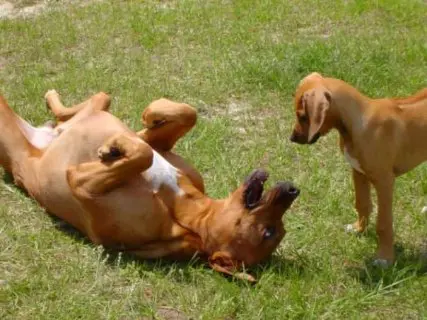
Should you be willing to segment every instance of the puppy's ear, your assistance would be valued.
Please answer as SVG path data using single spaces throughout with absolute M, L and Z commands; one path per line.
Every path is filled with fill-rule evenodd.
M 236 278 L 254 283 L 256 280 L 252 275 L 242 272 L 237 272 L 239 266 L 238 262 L 234 261 L 231 257 L 227 252 L 220 251 L 215 253 L 209 257 L 209 264 L 212 269 L 216 271 Z
M 309 118 L 309 124 L 308 141 L 310 142 L 319 132 L 325 120 L 327 112 L 329 109 L 331 101 L 331 94 L 326 88 L 322 87 L 318 87 L 306 91 L 303 95 L 302 100 L 302 104 L 305 111 Z

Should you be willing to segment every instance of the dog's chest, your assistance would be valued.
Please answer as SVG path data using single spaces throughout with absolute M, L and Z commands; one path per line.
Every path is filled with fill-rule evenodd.
M 361 167 L 360 163 L 359 162 L 356 158 L 352 157 L 345 146 L 344 147 L 343 152 L 346 160 L 351 166 L 354 169 L 359 172 L 363 174 L 365 174 L 365 173 Z
M 143 173 L 144 176 L 151 185 L 151 187 L 154 193 L 157 193 L 162 186 L 165 186 L 169 188 L 178 195 L 185 194 L 178 184 L 177 174 L 178 176 L 178 170 L 173 166 L 164 158 L 160 154 L 153 150 L 153 159 L 152 166 Z

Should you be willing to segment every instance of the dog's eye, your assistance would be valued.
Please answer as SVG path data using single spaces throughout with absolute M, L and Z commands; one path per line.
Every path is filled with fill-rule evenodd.
M 154 128 L 162 126 L 166 121 L 164 120 L 154 120 L 152 126 L 152 128 Z
M 267 227 L 264 229 L 263 238 L 265 240 L 267 240 L 275 236 L 276 231 L 275 227 Z

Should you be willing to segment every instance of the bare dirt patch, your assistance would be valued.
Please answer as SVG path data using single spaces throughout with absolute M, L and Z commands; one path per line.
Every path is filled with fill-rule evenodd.
M 40 13 L 46 9 L 49 1 L 0 1 L 0 18 L 24 18 L 36 15 Z

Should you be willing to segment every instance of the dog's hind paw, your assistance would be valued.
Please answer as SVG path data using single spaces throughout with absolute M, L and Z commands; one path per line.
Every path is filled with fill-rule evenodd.
M 387 269 L 391 264 L 391 262 L 385 259 L 375 259 L 372 263 L 373 266 L 378 267 L 383 269 Z
M 47 99 L 49 95 L 59 95 L 55 89 L 52 89 L 48 90 L 45 94 L 44 98 Z

